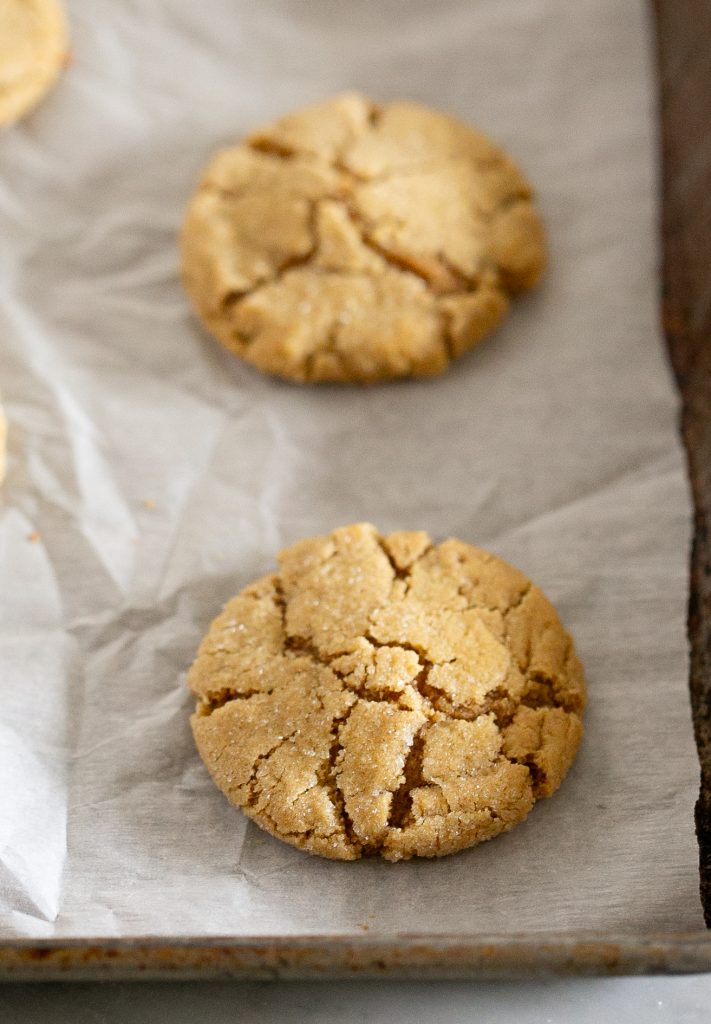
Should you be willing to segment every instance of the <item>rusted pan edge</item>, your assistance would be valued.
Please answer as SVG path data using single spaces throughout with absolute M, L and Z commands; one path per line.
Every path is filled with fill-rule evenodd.
M 696 828 L 700 853 L 700 891 L 707 925 L 711 926 L 711 134 L 708 129 L 711 122 L 711 4 L 706 0 L 654 0 L 657 35 L 662 155 L 663 322 L 670 356 L 681 396 L 681 429 L 686 451 L 695 512 L 691 563 L 688 629 L 690 645 L 690 690 L 695 733 L 701 769 L 700 795 L 696 807 Z
M 711 934 L 702 932 L 656 935 L 647 938 L 593 934 L 487 937 L 393 935 L 386 938 L 341 936 L 232 938 L 210 938 L 179 941 L 148 937 L 132 940 L 83 940 L 21 941 L 0 943 L 0 981 L 181 979 L 224 977 L 248 979 L 324 979 L 366 977 L 449 979 L 509 978 L 554 975 L 615 975 L 711 972 Z

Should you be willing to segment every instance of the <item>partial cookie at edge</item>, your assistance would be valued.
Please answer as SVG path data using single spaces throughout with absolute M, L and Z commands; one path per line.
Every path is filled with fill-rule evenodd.
M 0 125 L 13 123 L 27 114 L 39 104 L 52 87 L 68 56 L 67 24 L 63 9 L 58 0 L 4 0 L 0 15 Z
M 1 403 L 0 405 L 0 485 L 3 481 L 6 473 L 6 461 L 7 455 L 6 451 L 7 445 L 7 420 Z

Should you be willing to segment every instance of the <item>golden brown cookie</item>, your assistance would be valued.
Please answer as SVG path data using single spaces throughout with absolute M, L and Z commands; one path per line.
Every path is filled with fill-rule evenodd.
M 189 674 L 189 685 L 199 700 L 191 721 L 198 750 L 220 790 L 266 831 L 302 849 L 328 858 L 350 860 L 375 852 L 392 861 L 418 856 L 443 856 L 491 838 L 523 821 L 537 798 L 551 795 L 559 786 L 573 760 L 582 735 L 581 714 L 586 700 L 583 673 L 572 642 L 547 598 L 525 576 L 495 556 L 454 539 L 434 547 L 424 532 L 398 532 L 382 538 L 370 524 L 359 524 L 298 543 L 280 554 L 280 571 L 252 584 L 230 601 L 208 631 Z
M 545 268 L 544 234 L 526 181 L 504 153 L 483 135 L 447 115 L 407 101 L 377 106 L 358 94 L 346 94 L 288 116 L 256 132 L 239 145 L 218 153 L 206 170 L 189 207 L 182 234 L 184 283 L 205 326 L 229 349 L 264 371 L 297 381 L 371 382 L 394 377 L 434 375 L 490 332 L 507 312 L 510 294 L 533 287 Z
M 67 57 L 67 32 L 63 11 L 57 0 L 0 0 L 0 124 L 10 123 L 20 118 L 39 103 L 52 86 Z

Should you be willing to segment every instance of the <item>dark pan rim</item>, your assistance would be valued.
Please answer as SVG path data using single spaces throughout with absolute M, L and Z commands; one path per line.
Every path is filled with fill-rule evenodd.
M 703 930 L 681 933 L 662 933 L 645 936 L 576 932 L 529 935 L 420 935 L 416 934 L 283 936 L 172 938 L 145 936 L 128 939 L 88 939 L 21 940 L 0 943 L 0 980 L 27 981 L 214 978 L 273 979 L 381 977 L 438 978 L 504 978 L 561 975 L 613 975 L 711 972 L 711 933 Z

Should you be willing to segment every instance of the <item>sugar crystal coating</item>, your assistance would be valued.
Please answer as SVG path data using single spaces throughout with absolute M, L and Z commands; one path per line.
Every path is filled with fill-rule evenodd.
M 580 744 L 585 691 L 583 673 L 572 642 L 549 601 L 523 574 L 493 555 L 453 539 L 434 546 L 423 532 L 398 532 L 382 538 L 370 524 L 359 524 L 295 544 L 281 554 L 279 571 L 252 584 L 230 601 L 212 625 L 190 670 L 189 683 L 198 703 L 191 721 L 198 749 L 220 790 L 264 829 L 297 847 L 329 858 L 351 860 L 375 852 L 390 860 L 449 854 L 493 837 L 524 820 L 537 798 L 552 795 L 563 779 Z
M 546 263 L 543 232 L 527 182 L 506 155 L 485 136 L 451 117 L 409 101 L 377 106 L 359 94 L 346 94 L 292 114 L 254 133 L 239 145 L 218 153 L 209 165 L 190 204 L 182 233 L 183 277 L 203 324 L 228 348 L 262 370 L 298 381 L 375 381 L 392 377 L 434 375 L 491 331 L 507 313 L 510 295 L 535 285 Z

